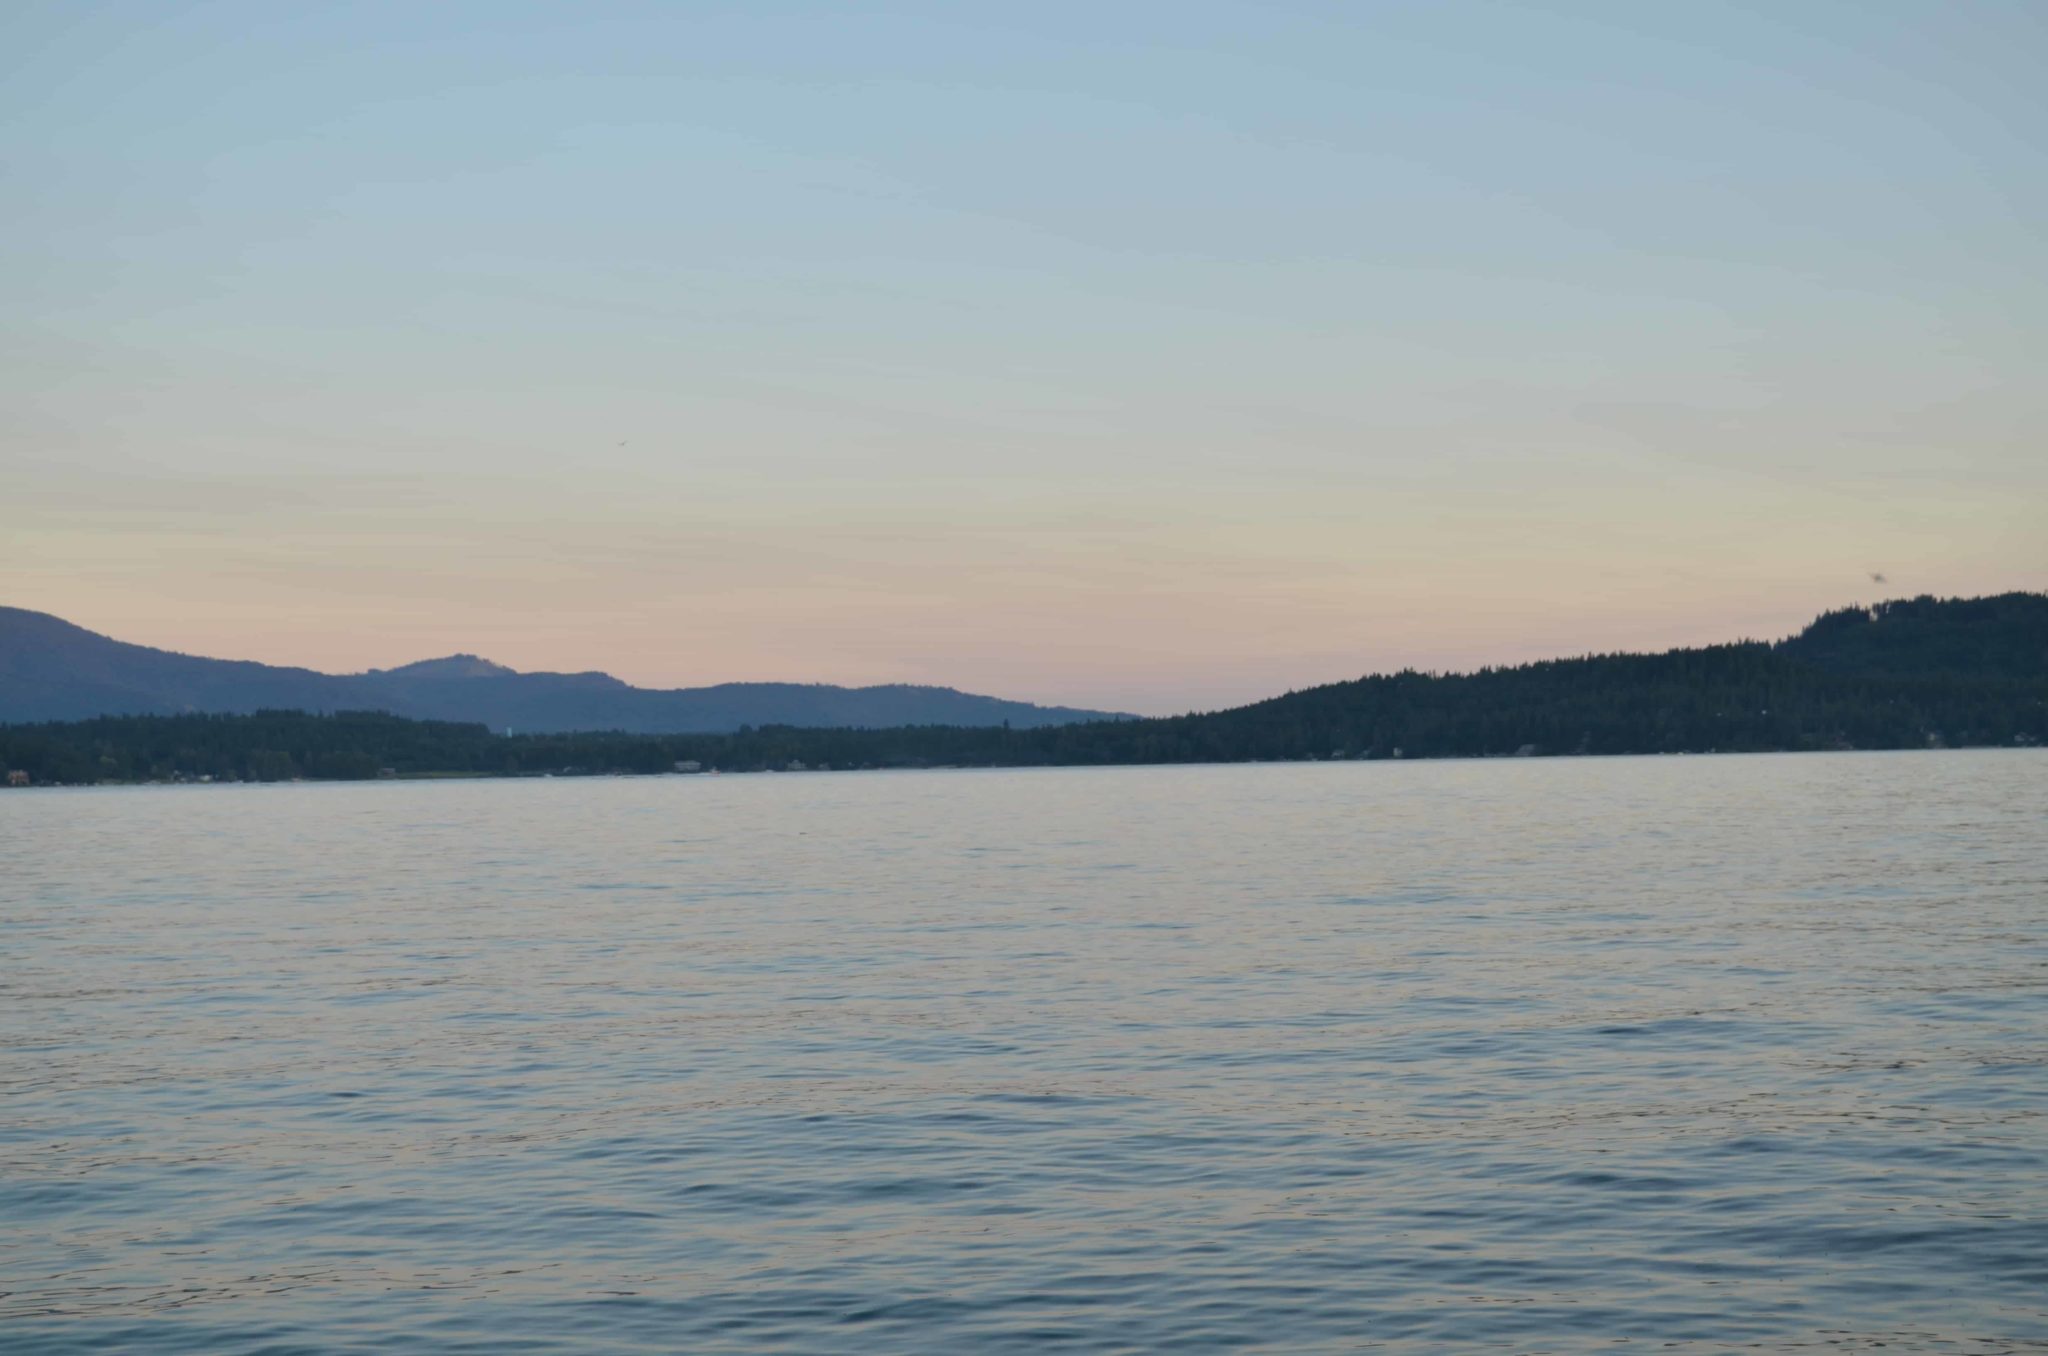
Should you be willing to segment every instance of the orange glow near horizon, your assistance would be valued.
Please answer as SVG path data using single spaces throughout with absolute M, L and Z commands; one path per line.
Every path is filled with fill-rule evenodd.
M 225 2 L 137 18 L 88 4 L 0 14 L 0 157 L 10 167 L 0 431 L 0 599 L 144 644 L 344 672 L 469 650 L 522 669 L 599 668 L 648 687 L 752 679 L 932 683 L 1022 699 L 1153 713 L 1226 705 L 1378 669 L 1441 668 L 1789 633 L 1821 610 L 1875 597 L 2047 588 L 2048 184 L 2040 24 L 2025 6 L 1665 8 L 1217 6 L 1010 9 L 696 6 L 320 8 Z

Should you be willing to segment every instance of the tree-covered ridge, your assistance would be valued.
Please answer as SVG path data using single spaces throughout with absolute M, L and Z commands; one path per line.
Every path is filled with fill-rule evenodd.
M 939 726 L 863 730 L 762 727 L 715 735 L 496 735 L 481 725 L 408 720 L 373 712 L 108 717 L 64 724 L 0 727 L 0 766 L 23 770 L 37 783 L 171 779 L 371 778 L 381 775 L 666 772 L 680 764 L 731 771 L 808 768 L 1037 765 L 1904 748 L 2048 743 L 2048 595 L 2014 594 L 1978 600 L 1920 600 L 1828 613 L 1800 635 L 1776 644 L 1745 642 L 1647 655 L 1600 655 L 1449 675 L 1403 672 L 1314 688 L 1216 713 L 1027 729 Z
M 1951 678 L 1970 682 L 2002 678 L 2040 682 L 2048 672 L 2048 594 L 2011 593 L 1983 598 L 1940 600 L 1927 596 L 1827 612 L 1798 635 L 1777 644 L 1779 652 L 1833 671 L 1888 677 Z

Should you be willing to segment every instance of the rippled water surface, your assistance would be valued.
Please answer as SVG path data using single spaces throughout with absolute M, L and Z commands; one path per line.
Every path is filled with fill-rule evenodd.
M 240 1352 L 1510 1350 L 2043 1350 L 2048 1331 L 2048 754 L 2021 751 L 0 792 L 0 1344 L 11 1351 Z

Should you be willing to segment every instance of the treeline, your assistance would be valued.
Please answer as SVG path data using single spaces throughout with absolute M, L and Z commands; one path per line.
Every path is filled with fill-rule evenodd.
M 2016 594 L 1969 601 L 1918 600 L 1827 614 L 1798 636 L 1776 644 L 1747 642 L 1649 655 L 1593 656 L 1451 675 L 1404 672 L 1314 688 L 1224 712 L 1021 730 L 935 726 L 870 730 L 763 727 L 710 735 L 494 735 L 482 725 L 410 720 L 369 712 L 113 717 L 59 724 L 0 727 L 0 767 L 23 770 L 35 783 L 170 780 L 366 779 L 380 776 L 660 773 L 682 764 L 727 771 L 955 766 L 999 766 L 1906 748 L 2048 743 L 2048 596 Z

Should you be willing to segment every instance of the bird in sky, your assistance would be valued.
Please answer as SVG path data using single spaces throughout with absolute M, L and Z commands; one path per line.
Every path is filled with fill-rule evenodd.
M 1869 577 L 1872 582 L 1881 585 L 1888 582 L 1886 575 L 1881 572 L 1874 571 L 1869 573 Z

